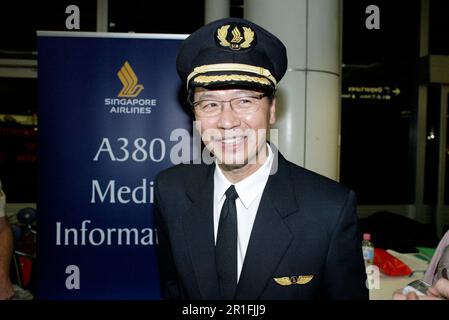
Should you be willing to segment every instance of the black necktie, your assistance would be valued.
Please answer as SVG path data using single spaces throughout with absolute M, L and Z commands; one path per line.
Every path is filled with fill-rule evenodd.
M 216 252 L 216 262 L 221 295 L 222 299 L 233 299 L 237 285 L 237 213 L 235 201 L 238 197 L 235 187 L 232 185 L 226 190 L 226 199 L 223 205 L 220 216 L 217 237 L 215 252 Z

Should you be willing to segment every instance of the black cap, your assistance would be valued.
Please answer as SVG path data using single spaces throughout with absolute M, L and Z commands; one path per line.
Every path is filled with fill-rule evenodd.
M 287 57 L 285 45 L 275 36 L 261 27 L 247 20 L 236 18 L 226 18 L 209 23 L 190 35 L 182 44 L 177 57 L 177 71 L 182 80 L 186 85 L 188 89 L 195 87 L 206 87 L 239 86 L 257 88 L 274 91 L 278 83 L 285 74 L 287 66 Z

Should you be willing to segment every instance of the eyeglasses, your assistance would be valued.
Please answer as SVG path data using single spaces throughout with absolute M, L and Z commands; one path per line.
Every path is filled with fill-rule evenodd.
M 230 103 L 232 109 L 236 114 L 240 115 L 249 114 L 257 111 L 261 105 L 260 100 L 268 95 L 266 94 L 262 94 L 258 96 L 248 96 L 238 97 L 228 100 L 199 100 L 191 103 L 195 110 L 198 116 L 203 117 L 211 117 L 219 115 L 222 111 L 224 107 L 224 103 Z

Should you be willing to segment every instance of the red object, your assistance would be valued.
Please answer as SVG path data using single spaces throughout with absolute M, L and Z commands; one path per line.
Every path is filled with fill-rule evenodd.
M 29 285 L 31 277 L 32 261 L 30 258 L 28 258 L 20 256 L 19 258 L 19 262 L 21 267 L 22 275 L 22 286 L 25 288 Z
M 379 267 L 380 270 L 385 274 L 391 276 L 406 276 L 411 274 L 412 270 L 403 262 L 387 252 L 383 249 L 375 248 L 374 260 L 374 264 Z

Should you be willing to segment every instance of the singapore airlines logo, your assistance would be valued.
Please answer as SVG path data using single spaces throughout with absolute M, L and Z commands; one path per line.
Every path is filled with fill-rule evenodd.
M 155 98 L 148 97 L 148 90 L 144 96 L 138 97 L 144 89 L 143 85 L 139 83 L 137 76 L 128 61 L 125 62 L 117 73 L 117 75 L 123 87 L 120 91 L 117 96 L 111 97 L 106 97 L 104 100 L 104 104 L 108 109 L 110 114 L 151 114 L 153 107 L 157 106 L 157 99 Z
M 138 79 L 135 73 L 128 62 L 127 60 L 117 74 L 123 86 L 123 87 L 117 96 L 122 97 L 137 97 L 141 92 L 144 88 L 142 84 L 138 84 Z
M 232 50 L 236 50 L 237 51 L 241 49 L 245 49 L 249 48 L 254 44 L 255 38 L 255 34 L 253 30 L 249 27 L 241 26 L 234 26 L 231 31 L 232 39 L 228 39 L 229 30 L 232 26 L 228 24 L 229 25 L 224 25 L 217 29 L 216 34 L 217 39 L 220 45 L 224 47 L 228 47 Z M 241 35 L 243 30 L 243 36 Z

